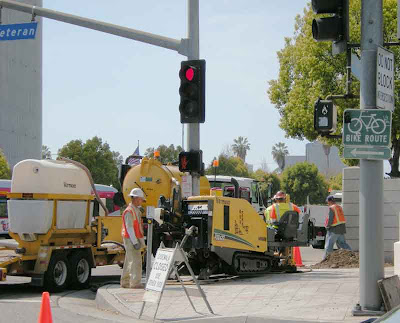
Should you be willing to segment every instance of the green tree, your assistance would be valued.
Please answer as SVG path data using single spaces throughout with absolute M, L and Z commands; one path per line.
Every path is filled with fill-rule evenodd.
M 247 137 L 244 137 L 240 136 L 236 139 L 234 139 L 234 144 L 232 145 L 232 149 L 235 155 L 240 158 L 243 162 L 245 162 L 247 151 L 250 150 L 250 144 L 248 141 Z
M 42 159 L 52 159 L 51 156 L 51 152 L 48 146 L 44 145 L 42 145 Z
M 329 181 L 329 188 L 332 190 L 342 190 L 342 173 L 340 173 L 335 176 L 331 177 Z
M 328 185 L 322 175 L 318 171 L 318 169 L 315 164 L 311 164 L 307 162 L 301 162 L 303 163 L 298 163 L 284 170 L 282 174 L 282 189 L 288 194 L 290 194 L 291 201 L 298 205 L 302 205 L 306 204 L 307 196 L 309 196 L 311 204 L 323 204 L 328 194 Z
M 244 177 L 249 177 L 249 172 L 243 160 L 238 157 L 229 157 L 221 153 L 218 158 L 219 162 L 219 166 L 217 169 L 217 175 L 235 176 Z M 214 175 L 214 168 L 211 161 L 209 166 L 205 172 L 208 175 Z
M 281 181 L 278 175 L 274 173 L 269 173 L 264 171 L 260 169 L 259 169 L 251 175 L 256 180 L 260 181 L 260 185 L 261 193 L 263 199 L 264 205 L 267 205 L 269 200 L 272 196 L 268 196 L 274 194 L 281 189 Z
M 273 158 L 278 165 L 282 172 L 283 168 L 284 170 L 285 164 L 285 155 L 286 157 L 289 153 L 288 148 L 283 142 L 279 142 L 272 147 L 272 154 Z
M 11 171 L 7 160 L 1 149 L 0 150 L 0 179 L 11 179 Z
M 84 143 L 80 140 L 72 140 L 57 151 L 59 156 L 69 158 L 79 162 L 86 166 L 91 172 L 94 182 L 99 184 L 112 185 L 119 190 L 120 186 L 118 179 L 118 170 L 117 166 L 119 153 L 112 152 L 108 143 L 103 143 L 101 138 L 96 136 L 91 139 L 89 139 Z
M 280 126 L 289 138 L 304 139 L 311 141 L 319 140 L 331 145 L 337 145 L 342 152 L 341 139 L 335 139 L 319 138 L 313 127 L 313 106 L 318 97 L 324 98 L 333 94 L 344 94 L 346 90 L 346 54 L 342 54 L 333 56 L 331 50 L 331 42 L 317 42 L 313 40 L 311 28 L 314 16 L 309 3 L 302 16 L 298 15 L 295 20 L 295 31 L 293 37 L 285 39 L 285 46 L 278 54 L 280 69 L 278 79 L 269 82 L 268 94 L 271 101 L 280 112 Z M 395 110 L 393 115 L 392 136 L 392 156 L 390 177 L 400 177 L 399 167 L 400 145 L 400 111 L 399 107 L 400 91 L 400 69 L 395 69 Z M 385 0 L 384 5 L 384 42 L 396 41 L 397 19 L 397 0 Z M 360 43 L 360 37 L 361 0 L 351 0 L 350 5 L 350 43 Z M 359 108 L 359 99 L 334 101 L 338 109 L 338 129 L 342 129 L 343 113 L 344 109 Z M 353 78 L 351 93 L 358 95 L 360 90 L 359 82 Z M 400 61 L 400 47 L 390 47 L 395 55 L 395 61 Z M 359 162 L 354 160 L 345 160 L 346 164 L 353 165 Z M 359 50 L 354 50 L 355 54 L 360 55 Z
M 149 157 L 153 157 L 154 153 L 155 150 L 159 151 L 160 153 L 160 160 L 162 164 L 164 164 L 178 162 L 179 153 L 183 151 L 182 147 L 178 145 L 176 148 L 172 143 L 170 146 L 163 145 L 159 145 L 156 150 L 154 147 L 147 148 L 144 156 Z

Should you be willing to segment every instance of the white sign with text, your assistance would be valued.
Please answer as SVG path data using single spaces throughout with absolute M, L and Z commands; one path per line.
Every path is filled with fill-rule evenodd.
M 394 54 L 391 52 L 383 48 L 378 46 L 377 55 L 377 63 L 376 86 L 376 104 L 378 108 L 394 111 Z
M 150 276 L 146 285 L 146 290 L 149 290 L 158 292 L 162 291 L 168 278 L 168 273 L 170 272 L 171 266 L 173 262 L 175 251 L 175 249 L 162 249 L 158 248 L 156 256 L 150 273 Z

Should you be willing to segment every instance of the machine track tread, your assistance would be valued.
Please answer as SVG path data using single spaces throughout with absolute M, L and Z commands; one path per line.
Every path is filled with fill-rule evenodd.
M 274 266 L 275 262 L 279 261 L 279 259 L 272 256 L 266 255 L 262 255 L 253 253 L 237 252 L 233 256 L 231 268 L 233 274 L 235 275 L 244 276 L 242 275 L 248 276 L 264 274 L 271 272 Z

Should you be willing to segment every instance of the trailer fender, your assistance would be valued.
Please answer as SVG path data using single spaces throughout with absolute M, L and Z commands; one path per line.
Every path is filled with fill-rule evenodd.
M 47 270 L 53 250 L 54 248 L 47 246 L 41 246 L 39 249 L 37 258 L 34 269 L 34 274 L 44 274 Z

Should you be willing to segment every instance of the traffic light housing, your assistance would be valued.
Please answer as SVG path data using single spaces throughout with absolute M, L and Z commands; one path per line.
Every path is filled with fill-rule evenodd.
M 202 150 L 197 150 L 199 151 L 180 152 L 179 157 L 179 170 L 182 172 L 192 172 L 201 173 L 203 168 L 202 157 Z
M 321 100 L 320 98 L 315 102 L 314 109 L 314 129 L 319 133 L 328 134 L 336 131 L 337 121 L 337 109 L 335 105 L 334 107 L 333 101 L 329 100 Z
M 314 19 L 312 23 L 312 34 L 314 39 L 318 41 L 333 41 L 332 48 L 333 54 L 338 54 L 347 50 L 347 42 L 349 39 L 349 0 L 312 0 L 312 10 L 317 14 L 332 14 L 330 16 Z
M 180 98 L 180 103 L 179 107 L 181 123 L 205 123 L 205 74 L 206 64 L 205 60 L 190 60 L 181 62 L 181 68 L 179 73 L 180 81 L 180 86 L 179 90 Z

